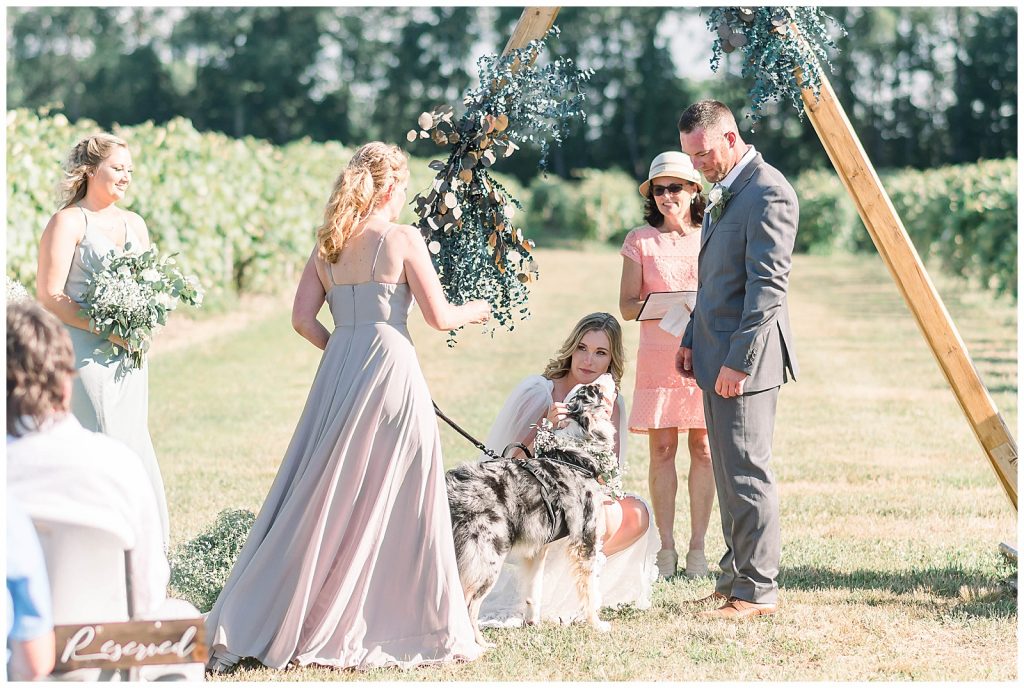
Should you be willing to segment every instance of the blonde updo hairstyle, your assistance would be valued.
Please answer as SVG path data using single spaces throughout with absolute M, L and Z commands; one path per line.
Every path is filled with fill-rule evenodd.
M 621 325 L 613 315 L 605 312 L 596 312 L 583 317 L 575 326 L 554 357 L 548 363 L 542 375 L 551 380 L 564 378 L 571 370 L 572 356 L 584 336 L 591 331 L 603 331 L 609 339 L 609 353 L 611 358 L 608 372 L 612 375 L 616 390 L 620 389 L 621 380 L 624 372 L 625 360 Z
M 409 173 L 405 154 L 397 146 L 380 142 L 371 142 L 360 147 L 336 180 L 324 213 L 324 220 L 317 232 L 318 255 L 328 263 L 335 263 L 356 226 L 378 206 L 386 189 L 393 183 L 401 183 Z
M 127 148 L 127 143 L 120 138 L 108 133 L 100 133 L 82 139 L 69 151 L 63 164 L 64 176 L 58 187 L 58 201 L 59 209 L 64 209 L 82 200 L 86 196 L 89 174 L 95 171 L 97 167 L 119 147 Z

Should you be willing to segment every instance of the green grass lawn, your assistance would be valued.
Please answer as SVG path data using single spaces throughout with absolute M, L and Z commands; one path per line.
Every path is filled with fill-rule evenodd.
M 405 672 L 386 670 L 358 674 L 315 669 L 276 671 L 251 666 L 219 680 L 425 680 L 429 681 L 658 680 L 1010 680 L 1017 677 L 1017 604 L 1000 582 L 1015 571 L 996 552 L 1000 541 L 1016 542 L 1016 517 L 896 287 L 877 256 L 798 256 L 794 263 L 790 302 L 802 375 L 782 389 L 774 446 L 782 516 L 781 614 L 743 624 L 699 620 L 683 603 L 711 591 L 711 580 L 657 582 L 652 609 L 605 612 L 614 629 L 604 636 L 583 627 L 541 627 L 486 631 L 499 646 L 474 663 Z M 259 509 L 303 406 L 321 353 L 292 331 L 287 310 L 279 310 L 240 331 L 156 357 L 152 363 L 150 422 L 171 505 L 172 545 L 189 539 L 227 508 Z M 541 277 L 531 295 L 532 319 L 488 337 L 468 327 L 453 349 L 414 312 L 410 326 L 431 391 L 440 407 L 476 436 L 483 437 L 507 393 L 525 375 L 539 373 L 578 317 L 598 309 L 616 313 L 621 258 L 612 250 L 584 252 L 540 251 Z M 937 278 L 937 284 L 982 377 L 1009 426 L 1017 429 L 1017 327 L 1015 306 Z M 645 437 L 630 436 L 626 488 L 647 497 Z M 473 458 L 475 450 L 453 431 L 441 425 L 446 466 Z M 686 458 L 680 457 L 676 539 L 687 541 Z M 631 396 L 638 324 L 624 325 L 629 358 L 623 391 Z M 716 503 L 707 544 L 709 562 L 723 553 Z

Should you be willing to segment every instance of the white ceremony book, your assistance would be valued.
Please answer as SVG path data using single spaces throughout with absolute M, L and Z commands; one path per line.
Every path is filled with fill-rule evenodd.
M 687 314 L 691 313 L 695 307 L 696 297 L 696 291 L 681 291 L 651 292 L 645 300 L 637 319 L 639 321 L 661 319 L 675 306 L 682 306 Z

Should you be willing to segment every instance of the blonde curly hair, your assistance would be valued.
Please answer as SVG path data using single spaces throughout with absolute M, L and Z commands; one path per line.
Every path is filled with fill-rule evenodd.
M 375 141 L 361 146 L 337 178 L 324 212 L 324 221 L 317 231 L 318 255 L 328 263 L 336 262 L 345 244 L 351 236 L 354 228 L 376 208 L 384 191 L 394 182 L 403 182 L 408 174 L 407 160 L 402 150 L 397 146 Z
M 76 203 L 85 197 L 87 191 L 88 175 L 96 169 L 100 163 L 112 154 L 116 147 L 128 148 L 127 144 L 124 140 L 109 133 L 100 133 L 83 138 L 77 142 L 67 155 L 63 164 L 64 176 L 58 187 L 58 209 L 64 209 Z

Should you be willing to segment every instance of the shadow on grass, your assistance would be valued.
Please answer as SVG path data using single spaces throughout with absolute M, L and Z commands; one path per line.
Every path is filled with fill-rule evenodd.
M 1017 614 L 1017 595 L 1006 585 L 1006 577 L 1017 577 L 1016 567 L 1001 569 L 997 575 L 967 571 L 959 567 L 930 567 L 917 570 L 899 571 L 879 571 L 863 569 L 847 572 L 836 571 L 825 568 L 805 567 L 782 568 L 778 579 L 780 587 L 793 590 L 822 590 L 836 588 L 846 588 L 852 590 L 878 590 L 900 595 L 908 595 L 924 590 L 936 596 L 962 601 L 950 611 L 953 615 L 979 617 L 1003 617 Z

